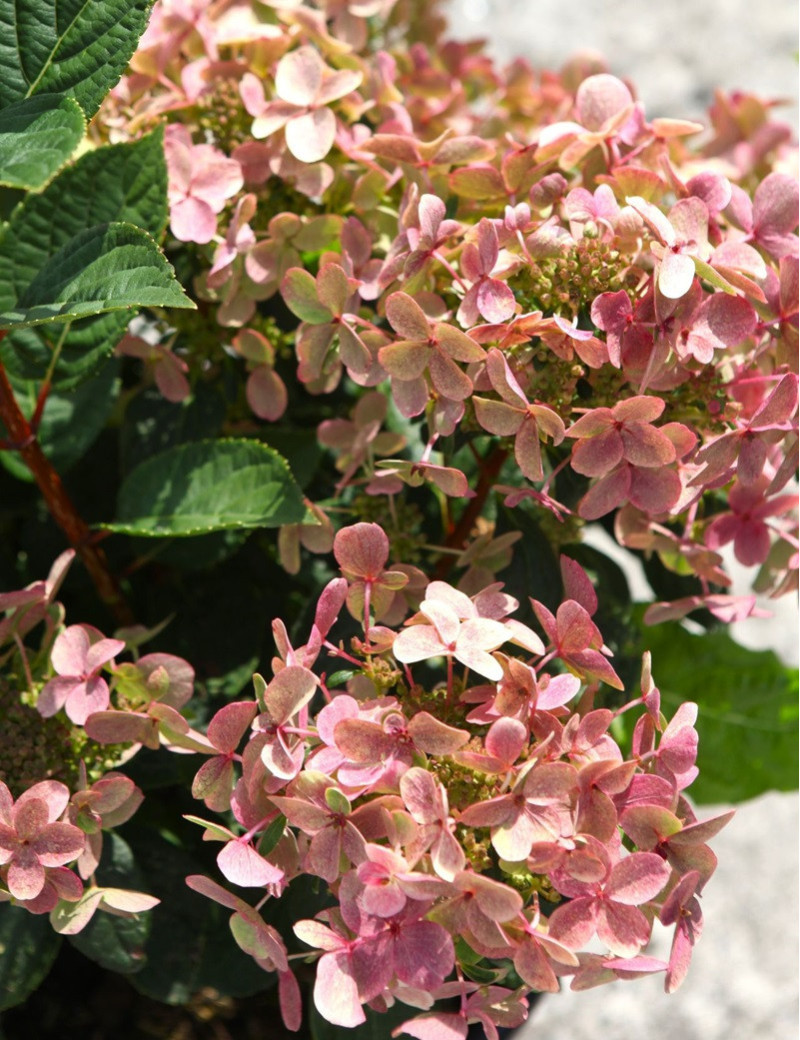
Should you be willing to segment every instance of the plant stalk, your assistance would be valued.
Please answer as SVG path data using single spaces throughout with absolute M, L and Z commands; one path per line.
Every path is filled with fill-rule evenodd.
M 4 367 L 0 362 L 0 416 L 5 426 L 11 443 L 31 472 L 51 514 L 84 564 L 100 598 L 113 615 L 118 625 L 124 626 L 132 624 L 135 619 L 116 578 L 110 569 L 105 552 L 95 544 L 91 530 L 77 511 L 66 491 L 59 475 L 45 455 L 37 439 L 36 432 L 20 409 Z M 0 342 L 6 336 L 6 331 L 0 331 Z

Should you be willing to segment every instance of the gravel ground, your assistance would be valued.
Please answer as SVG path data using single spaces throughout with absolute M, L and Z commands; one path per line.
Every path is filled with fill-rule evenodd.
M 667 998 L 657 977 L 576 994 L 568 992 L 542 1001 L 522 1035 L 529 1040 L 798 1040 L 798 796 L 772 793 L 741 806 L 732 823 L 713 841 L 720 865 L 704 896 L 705 931 L 686 982 L 678 993 Z M 452 33 L 463 38 L 488 37 L 490 53 L 503 62 L 522 54 L 536 67 L 556 68 L 578 50 L 596 50 L 605 56 L 612 72 L 633 81 L 649 115 L 702 118 L 716 87 L 754 91 L 764 97 L 787 100 L 779 114 L 797 128 L 797 92 L 798 10 L 795 0 L 703 0 L 675 0 L 659 5 L 639 0 L 525 0 L 451 0 Z M 734 636 L 747 645 L 775 647 L 788 662 L 797 663 L 797 605 L 783 600 L 773 620 L 743 623 Z M 660 936 L 652 949 L 655 956 L 668 954 L 668 937 Z

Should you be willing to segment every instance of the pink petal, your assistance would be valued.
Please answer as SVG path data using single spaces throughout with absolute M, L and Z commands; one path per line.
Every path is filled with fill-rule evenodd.
M 173 234 L 179 241 L 203 244 L 210 242 L 216 233 L 217 225 L 217 216 L 209 204 L 193 197 L 188 197 L 170 206 L 170 223 Z
M 609 120 L 633 103 L 633 99 L 627 87 L 621 80 L 609 74 L 603 73 L 591 76 L 583 80 L 577 90 L 575 102 L 576 111 L 583 126 L 590 130 L 598 130 Z
M 99 677 L 94 677 L 83 683 L 75 685 L 68 695 L 65 704 L 65 712 L 70 720 L 79 725 L 83 725 L 91 714 L 108 708 L 110 701 L 109 689 L 105 680 Z
M 51 661 L 57 673 L 62 676 L 81 676 L 87 671 L 86 664 L 87 655 L 90 647 L 90 639 L 84 628 L 78 624 L 67 627 L 56 639 L 51 654 Z
M 386 302 L 386 315 L 393 329 L 404 339 L 427 341 L 430 335 L 430 329 L 428 320 L 423 310 L 412 297 L 403 292 L 395 292 L 389 296 Z
M 285 723 L 312 699 L 318 684 L 316 676 L 305 667 L 292 665 L 282 669 L 268 685 L 265 695 L 266 704 L 272 721 L 277 724 Z
M 416 989 L 430 991 L 439 987 L 452 969 L 454 961 L 454 952 L 452 939 L 446 930 L 439 924 L 429 921 L 418 921 L 401 929 L 394 942 L 394 963 L 396 975 L 400 981 Z
M 446 649 L 437 631 L 433 626 L 423 625 L 414 625 L 401 631 L 394 641 L 392 648 L 392 653 L 398 662 L 408 664 L 413 663 L 444 654 Z
M 30 845 L 44 867 L 57 867 L 62 866 L 77 858 L 84 849 L 86 842 L 86 836 L 80 828 L 66 823 L 52 823 L 44 826 Z
M 46 878 L 45 871 L 34 851 L 28 847 L 21 847 L 16 853 L 9 866 L 6 881 L 9 892 L 16 898 L 22 900 L 32 899 L 39 895 L 44 887 Z
M 314 1002 L 317 1009 L 324 1019 L 331 1024 L 351 1028 L 359 1025 L 366 1020 L 359 998 L 357 985 L 353 977 L 349 957 L 344 953 L 333 952 L 324 955 L 317 964 L 314 991 Z
M 65 784 L 54 780 L 44 780 L 33 785 L 21 794 L 16 803 L 17 809 L 29 801 L 43 801 L 47 807 L 48 821 L 54 821 L 61 816 L 67 806 L 70 797 L 69 790 Z
M 644 469 L 634 468 L 631 472 L 629 495 L 631 502 L 639 508 L 652 515 L 668 512 L 679 500 L 681 492 L 680 478 L 673 468 L 657 469 Z
M 617 902 L 632 905 L 640 905 L 655 897 L 663 888 L 670 876 L 670 869 L 666 862 L 657 854 L 648 852 L 639 852 L 626 857 L 613 868 L 610 880 L 606 887 L 606 894 Z
M 75 679 L 66 676 L 54 678 L 48 681 L 41 691 L 36 706 L 38 711 L 43 717 L 48 718 L 56 714 L 63 706 L 76 683 Z
M 573 950 L 580 949 L 594 935 L 597 918 L 597 902 L 591 897 L 578 897 L 559 907 L 548 918 L 549 936 Z
M 488 322 L 498 324 L 504 322 L 514 314 L 516 307 L 516 301 L 513 292 L 506 283 L 497 279 L 484 279 L 478 287 L 476 305 L 482 317 Z
M 208 725 L 207 734 L 209 740 L 213 746 L 223 753 L 235 751 L 244 734 L 255 717 L 257 709 L 255 702 L 235 702 L 227 704 L 216 713 Z
M 695 268 L 693 259 L 688 255 L 667 251 L 664 256 L 659 266 L 658 287 L 662 294 L 669 299 L 678 299 L 685 295 L 691 287 L 695 276 Z
M 279 375 L 272 369 L 262 365 L 250 373 L 246 386 L 246 396 L 248 404 L 255 415 L 270 422 L 274 422 L 281 418 L 286 410 L 288 402 L 288 395 L 286 387 Z
M 577 472 L 587 476 L 603 476 L 615 467 L 623 457 L 624 445 L 619 431 L 614 428 L 609 428 L 595 436 L 584 437 L 574 445 L 571 463 L 572 468 Z
M 92 673 L 124 650 L 126 645 L 124 641 L 116 639 L 102 639 L 92 645 L 88 650 L 86 657 L 86 665 L 85 672 Z
M 467 1020 L 461 1015 L 443 1012 L 434 1012 L 420 1015 L 415 1018 L 403 1023 L 400 1029 L 402 1033 L 420 1040 L 466 1040 L 468 1031 Z
M 641 948 L 646 945 L 650 937 L 651 928 L 645 916 L 637 907 L 624 905 L 609 901 L 603 901 L 598 910 L 597 921 L 597 936 L 614 953 L 622 957 L 631 957 L 638 953 Z
M 327 155 L 334 143 L 336 131 L 336 118 L 329 108 L 319 108 L 305 114 L 291 118 L 285 128 L 285 133 L 287 146 L 292 155 L 301 162 L 312 163 L 320 161 Z
M 374 523 L 359 523 L 342 529 L 336 535 L 333 548 L 335 558 L 342 570 L 354 576 L 367 580 L 376 580 L 383 570 L 390 554 L 388 537 L 380 526 Z
M 794 231 L 798 223 L 798 184 L 795 178 L 782 173 L 771 173 L 758 185 L 753 200 L 753 220 L 756 237 L 765 231 L 787 233 Z
M 283 870 L 270 864 L 250 846 L 239 840 L 227 842 L 216 858 L 220 870 L 227 880 L 242 887 L 260 887 L 280 881 L 284 876 Z
M 304 107 L 314 103 L 323 80 L 324 64 L 317 51 L 312 46 L 302 46 L 296 50 L 284 55 L 278 63 L 275 76 L 275 92 L 282 100 L 299 107 Z

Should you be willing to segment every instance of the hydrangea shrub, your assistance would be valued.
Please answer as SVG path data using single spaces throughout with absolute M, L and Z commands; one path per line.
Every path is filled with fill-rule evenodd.
M 436 6 L 407 0 L 198 3 L 92 4 L 70 26 L 30 29 L 51 4 L 28 0 L 5 13 L 36 68 L 15 57 L 0 75 L 0 177 L 4 222 L 0 247 L 0 410 L 8 539 L 0 598 L 0 694 L 10 726 L 0 753 L 0 931 L 46 913 L 55 932 L 156 999 L 181 1005 L 206 986 L 236 998 L 274 986 L 286 1029 L 304 1030 L 308 991 L 313 1035 L 338 1035 L 386 1013 L 392 1035 L 451 1040 L 524 1022 L 530 996 L 663 972 L 667 992 L 681 985 L 703 924 L 699 898 L 717 863 L 709 843 L 733 814 L 699 817 L 688 798 L 731 801 L 795 782 L 792 676 L 769 655 L 744 652 L 721 629 L 761 612 L 756 594 L 777 597 L 797 589 L 798 189 L 792 133 L 759 97 L 719 94 L 704 124 L 648 115 L 633 86 L 581 56 L 554 73 L 519 62 L 496 69 L 477 44 L 448 41 Z M 23 1000 L 44 974 L 51 949 L 31 942 L 8 962 L 6 1007 Z M 623 571 L 585 533 L 600 526 L 645 567 L 653 599 L 634 605 Z M 753 570 L 752 592 L 731 593 L 730 558 Z M 666 962 L 647 953 L 653 927 L 672 930 Z M 165 934 L 186 956 L 165 962 Z M 680 673 L 687 646 L 697 674 Z M 97 57 L 114 43 L 118 67 Z M 181 934 L 182 913 L 203 923 Z

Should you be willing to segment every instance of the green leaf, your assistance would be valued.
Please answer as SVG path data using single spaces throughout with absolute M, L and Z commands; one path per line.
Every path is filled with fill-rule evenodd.
M 238 948 L 230 933 L 228 922 L 230 911 L 190 890 L 185 883 L 186 875 L 208 873 L 207 867 L 153 830 L 136 841 L 137 857 L 147 875 L 146 889 L 163 900 L 152 916 L 153 924 L 145 949 L 147 961 L 142 971 L 131 977 L 131 982 L 139 992 L 171 1005 L 187 1004 L 197 992 L 205 987 L 213 988 L 222 996 L 245 997 L 268 989 L 278 981 L 275 973 L 266 973 Z
M 124 917 L 98 910 L 83 931 L 69 937 L 69 942 L 86 956 L 106 969 L 123 974 L 130 974 L 142 970 L 145 964 L 144 946 L 153 920 L 150 912 Z M 129 845 L 117 834 L 107 832 L 104 836 L 103 858 L 95 874 L 100 887 L 114 887 L 137 891 L 145 890 L 146 886 Z
M 0 283 L 11 286 L 16 296 L 20 297 L 50 257 L 82 232 L 102 224 L 117 222 L 134 224 L 159 239 L 165 228 L 168 214 L 166 202 L 167 175 L 163 149 L 163 129 L 158 129 L 137 141 L 98 148 L 86 153 L 37 194 L 31 194 L 12 214 L 0 244 Z
M 53 931 L 46 915 L 34 915 L 23 909 L 6 903 L 0 905 L 0 1010 L 5 1010 L 23 1002 L 39 986 L 50 970 L 62 941 L 60 936 Z
M 179 403 L 170 402 L 163 397 L 158 389 L 149 387 L 136 394 L 126 407 L 120 434 L 121 461 L 124 474 L 151 457 L 181 444 L 219 436 L 226 413 L 225 401 L 218 387 L 200 382 L 194 388 L 191 396 Z
M 497 536 L 512 530 L 522 530 L 523 538 L 515 545 L 513 565 L 500 572 L 505 585 L 504 591 L 518 599 L 521 605 L 520 620 L 529 623 L 533 616 L 529 605 L 529 596 L 541 601 L 553 611 L 561 601 L 562 583 L 559 564 L 552 543 L 532 516 L 522 508 L 512 510 L 504 508 L 498 513 Z
M 698 728 L 699 738 L 698 766 L 701 772 L 688 792 L 695 801 L 707 803 L 736 803 L 770 790 L 796 790 L 798 771 L 798 671 L 783 665 L 772 651 L 754 651 L 736 644 L 726 632 L 716 631 L 694 636 L 676 623 L 667 623 L 642 631 L 642 649 L 651 649 L 654 681 L 662 693 L 662 709 L 668 718 L 682 701 L 695 701 L 699 706 Z
M 81 458 L 100 434 L 113 410 L 119 393 L 120 383 L 118 378 L 119 362 L 113 357 L 96 375 L 71 392 L 51 392 L 45 406 L 38 432 L 38 440 L 44 452 L 59 473 L 64 473 Z M 0 463 L 18 479 L 33 482 L 32 474 L 17 452 L 6 451 L 0 454 Z M 17 399 L 24 414 L 30 419 L 35 408 L 38 384 L 27 381 L 21 388 L 14 387 Z
M 42 95 L 20 101 L 0 111 L 0 185 L 13 188 L 40 189 L 68 160 L 82 139 L 86 128 L 86 123 L 82 110 L 73 98 L 56 95 Z
M 87 117 L 94 115 L 105 95 L 118 80 L 126 66 L 146 26 L 152 0 L 0 0 L 0 109 L 26 97 L 46 93 L 68 93 L 73 95 Z
M 0 243 L 0 286 L 7 287 L 8 300 L 18 300 L 51 256 L 82 232 L 104 223 L 120 222 L 134 224 L 160 240 L 167 222 L 166 188 L 167 176 L 163 148 L 163 132 L 160 128 L 136 141 L 99 148 L 83 155 L 38 194 L 30 194 L 13 213 Z M 112 312 L 73 323 L 52 376 L 53 388 L 70 389 L 96 370 L 102 359 L 110 354 L 125 331 L 130 315 L 126 312 Z M 0 358 L 11 376 L 18 380 L 42 380 L 49 367 L 53 346 L 49 339 L 54 326 L 14 330 L 0 346 Z
M 173 270 L 153 239 L 144 231 L 129 224 L 111 223 L 82 231 L 48 260 L 18 300 L 4 299 L 5 308 L 0 317 L 0 329 L 25 327 L 56 321 L 74 320 L 110 311 L 149 307 L 195 308 L 175 278 Z
M 103 526 L 110 530 L 133 535 L 182 537 L 219 530 L 270 527 L 299 522 L 306 513 L 301 494 L 284 459 L 272 449 L 257 440 L 230 440 L 190 442 L 169 450 L 139 465 L 123 482 L 118 496 L 118 521 Z

